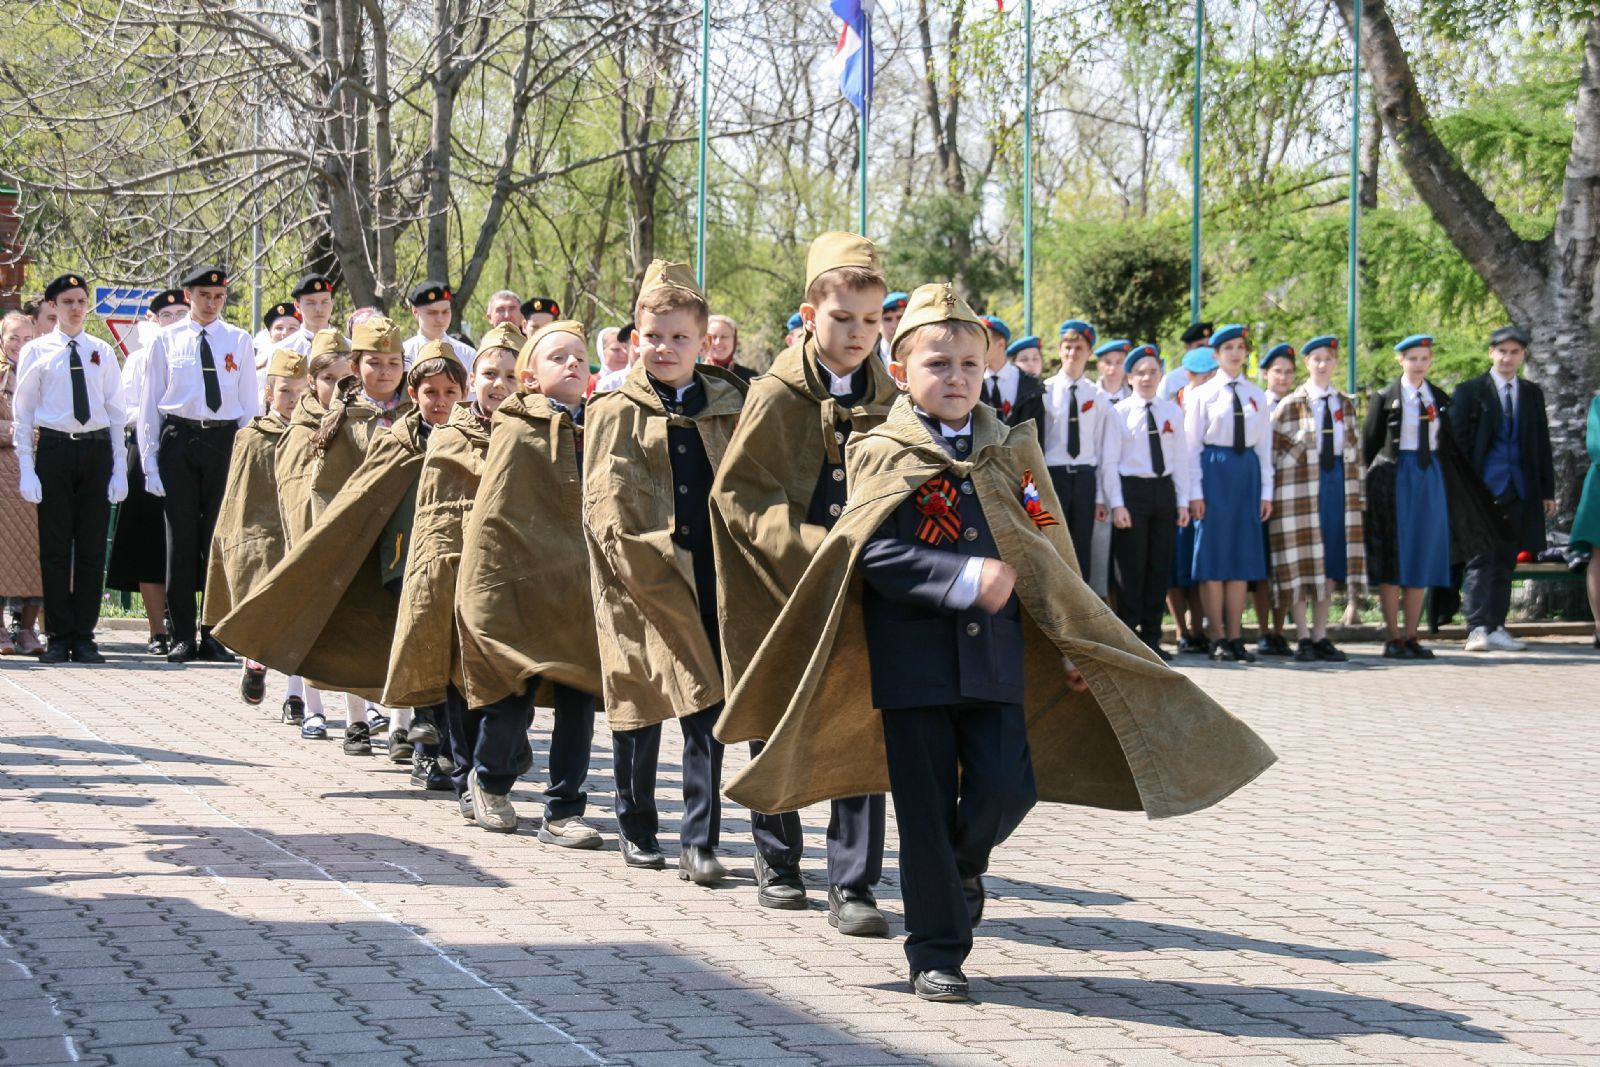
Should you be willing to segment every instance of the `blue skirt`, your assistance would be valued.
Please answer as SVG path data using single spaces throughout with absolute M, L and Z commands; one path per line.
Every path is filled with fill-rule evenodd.
M 1207 445 L 1200 458 L 1203 472 L 1203 495 L 1206 519 L 1194 524 L 1193 581 L 1260 581 L 1267 577 L 1267 559 L 1260 520 L 1261 478 L 1259 460 L 1253 449 L 1237 454 L 1231 448 Z
M 1348 576 L 1347 553 L 1346 549 L 1344 464 L 1340 459 L 1331 470 L 1322 471 L 1319 478 L 1318 516 L 1324 554 L 1324 574 L 1330 581 L 1345 582 Z
M 1408 588 L 1451 587 L 1450 572 L 1451 549 L 1448 508 L 1442 469 L 1438 458 L 1425 470 L 1418 464 L 1415 450 L 1399 451 L 1396 473 L 1396 534 L 1398 545 L 1398 585 Z
M 1194 548 L 1195 524 L 1191 523 L 1176 530 L 1175 545 L 1170 588 L 1191 588 L 1195 583 L 1192 573 Z M 1179 502 L 1187 507 L 1187 501 Z

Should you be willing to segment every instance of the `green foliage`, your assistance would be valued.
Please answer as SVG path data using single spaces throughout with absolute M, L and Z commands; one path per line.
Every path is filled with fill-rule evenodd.
M 1189 267 L 1188 247 L 1176 227 L 1157 224 L 1107 225 L 1060 226 L 1049 243 L 1064 245 L 1068 253 L 1060 257 L 1060 287 L 1067 307 L 1095 324 L 1102 338 L 1125 337 L 1141 342 L 1161 339 L 1180 329 L 1187 320 Z
M 973 195 L 960 196 L 932 191 L 918 198 L 912 208 L 894 221 L 888 246 L 886 268 L 896 287 L 909 288 L 901 282 L 917 283 L 958 278 L 958 241 L 972 232 L 979 208 L 979 198 Z M 998 248 L 979 246 L 965 261 L 964 274 L 969 286 L 968 298 L 977 306 L 990 307 L 999 291 L 1013 289 L 1021 285 L 1018 265 L 1003 261 Z

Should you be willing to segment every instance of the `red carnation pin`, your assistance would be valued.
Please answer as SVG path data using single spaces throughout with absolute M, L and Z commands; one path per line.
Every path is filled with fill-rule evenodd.
M 91 354 L 91 363 L 98 366 L 101 362 L 99 350 L 94 350 Z
M 1434 405 L 1429 404 L 1426 409 L 1427 419 L 1431 421 L 1436 417 L 1436 409 Z
M 1173 434 L 1174 431 L 1170 420 L 1164 420 L 1162 430 L 1162 434 Z
M 1087 412 L 1093 408 L 1095 403 L 1092 399 L 1085 402 L 1080 409 L 1083 412 Z
M 1343 422 L 1345 417 L 1343 408 L 1342 406 L 1334 412 L 1334 421 L 1339 422 Z

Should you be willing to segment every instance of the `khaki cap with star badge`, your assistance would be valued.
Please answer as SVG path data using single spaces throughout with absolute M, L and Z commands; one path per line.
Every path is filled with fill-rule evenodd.
M 985 324 L 956 292 L 952 282 L 924 284 L 910 294 L 905 311 L 896 329 L 891 346 L 891 353 L 895 353 L 903 339 L 913 330 L 919 327 L 944 322 L 961 321 L 983 328 Z
M 389 318 L 381 316 L 364 320 L 356 326 L 350 347 L 355 351 L 392 354 L 404 352 L 404 341 L 398 326 Z
M 289 349 L 279 348 L 272 352 L 266 372 L 269 377 L 277 377 L 289 379 L 303 379 L 307 377 L 308 367 L 306 357 L 300 353 Z
M 872 241 L 858 234 L 844 231 L 828 231 L 815 238 L 808 249 L 806 268 L 805 289 L 809 290 L 817 278 L 825 272 L 843 267 L 859 267 L 880 272 L 883 266 Z

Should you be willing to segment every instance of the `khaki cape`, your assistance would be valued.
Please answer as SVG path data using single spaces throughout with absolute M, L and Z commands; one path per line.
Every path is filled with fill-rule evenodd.
M 290 675 L 300 675 L 316 688 L 354 694 L 371 701 L 381 701 L 396 618 L 397 598 L 381 586 L 377 540 L 403 497 L 418 477 L 423 461 L 423 443 L 419 432 L 420 416 L 414 411 L 374 437 L 363 462 L 317 520 L 245 600 L 218 624 L 214 634 L 226 645 L 249 658 Z
M 415 411 L 414 404 L 403 398 L 398 407 L 386 412 L 360 395 L 347 399 L 335 397 L 329 410 L 344 409 L 344 420 L 323 454 L 315 458 L 310 487 L 311 503 L 315 515 L 320 516 L 361 465 L 374 441 L 390 428 Z M 382 420 L 387 415 L 391 420 L 391 427 L 385 427 Z
M 234 436 L 229 472 L 209 554 L 201 620 L 203 625 L 213 626 L 230 612 L 281 559 L 286 549 L 276 481 L 276 455 L 286 436 L 288 425 L 274 413 L 257 417 Z
M 313 388 L 302 396 L 276 453 L 275 464 L 276 483 L 286 551 L 310 529 L 320 509 L 311 494 L 312 479 L 316 471 L 317 459 L 311 440 L 326 413 Z
M 600 654 L 594 626 L 589 557 L 583 532 L 583 494 L 571 415 L 552 407 L 542 395 L 524 394 L 510 397 L 497 409 L 478 494 L 465 525 L 455 608 L 465 695 L 471 708 L 480 708 L 522 691 L 533 677 L 542 680 L 537 702 L 549 706 L 545 683 L 556 682 L 596 695 L 602 692 Z
M 1016 592 L 1023 606 L 1028 734 L 1039 794 L 1043 800 L 1120 810 L 1143 810 L 1152 817 L 1178 816 L 1214 804 L 1262 773 L 1276 758 L 1262 740 L 1186 678 L 1168 668 L 1119 621 L 1077 574 L 1065 525 L 1036 527 L 1022 504 L 1023 472 L 1032 470 L 1045 511 L 1061 514 L 1031 422 L 1009 429 L 983 404 L 974 411 L 974 458 L 968 463 L 949 457 L 902 398 L 881 427 L 849 444 L 851 500 L 731 697 L 715 733 L 726 743 L 760 737 L 772 706 L 785 709 L 764 750 L 727 786 L 728 797 L 761 812 L 783 812 L 825 799 L 889 791 L 881 716 L 874 713 L 857 562 L 863 546 L 908 494 L 941 470 L 972 481 L 1001 556 L 1017 571 Z M 1080 670 L 1090 689 L 1080 693 L 1067 687 L 1063 655 Z
M 427 707 L 445 702 L 447 684 L 462 689 L 461 662 L 454 618 L 457 572 L 462 550 L 464 524 L 478 489 L 490 437 L 468 405 L 462 403 L 453 410 L 448 423 L 431 431 L 419 479 L 396 624 L 382 703 L 391 707 Z
M 690 553 L 672 542 L 676 498 L 668 448 L 668 425 L 693 426 L 699 433 L 713 471 L 719 467 L 739 417 L 745 386 L 734 374 L 702 363 L 694 370 L 707 396 L 705 406 L 697 416 L 668 415 L 641 362 L 630 371 L 620 388 L 591 400 L 585 419 L 584 517 L 602 670 L 603 696 L 612 730 L 636 729 L 706 709 L 724 698 L 719 664 L 700 620 Z
M 857 435 L 881 424 L 899 392 L 874 352 L 858 370 L 869 377 L 864 396 L 854 408 L 847 408 L 831 395 L 818 368 L 818 347 L 810 337 L 780 354 L 767 375 L 752 384 L 711 493 L 711 518 L 717 568 L 718 611 L 726 685 L 732 687 L 743 673 L 827 533 L 826 527 L 805 521 L 824 463 L 840 460 L 839 426 L 847 423 Z

